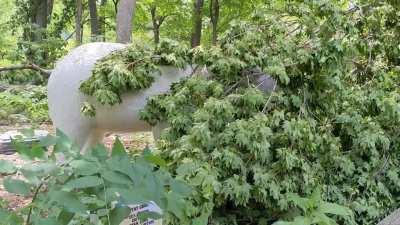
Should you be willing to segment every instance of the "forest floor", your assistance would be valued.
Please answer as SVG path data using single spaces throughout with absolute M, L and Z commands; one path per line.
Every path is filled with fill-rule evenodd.
M 113 133 L 107 134 L 104 138 L 103 143 L 110 149 L 117 136 L 123 143 L 125 147 L 131 151 L 139 151 L 143 149 L 147 146 L 154 146 L 154 140 L 151 132 L 141 132 L 137 133 Z M 31 199 L 30 197 L 24 197 L 11 194 L 5 191 L 2 184 L 2 181 L 4 177 L 0 174 L 0 201 L 4 201 L 8 206 L 9 210 L 15 210 L 23 207 L 29 203 Z M 22 165 L 26 163 L 23 159 L 16 154 L 10 155 L 6 155 L 0 154 L 0 159 L 11 161 L 16 165 Z M 25 125 L 4 126 L 0 126 L 0 134 L 8 131 L 24 129 L 31 128 L 31 124 L 23 124 Z M 52 134 L 56 133 L 54 127 L 50 124 L 41 124 L 35 129 L 41 130 L 45 130 Z

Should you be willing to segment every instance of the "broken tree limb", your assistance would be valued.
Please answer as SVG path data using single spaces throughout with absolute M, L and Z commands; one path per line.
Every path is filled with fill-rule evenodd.
M 27 69 L 34 70 L 40 72 L 43 76 L 48 77 L 50 76 L 51 72 L 51 70 L 49 70 L 42 68 L 35 64 L 23 64 L 21 65 L 16 65 L 5 67 L 0 67 L 0 72 L 6 71 L 19 70 L 23 70 Z

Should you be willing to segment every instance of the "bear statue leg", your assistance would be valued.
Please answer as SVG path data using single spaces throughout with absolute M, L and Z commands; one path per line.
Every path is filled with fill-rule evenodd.
M 162 123 L 159 123 L 152 127 L 152 132 L 154 140 L 157 141 L 160 137 L 163 130 L 168 127 L 168 124 L 164 122 L 160 122 Z
M 100 130 L 93 129 L 87 133 L 86 138 L 86 139 L 83 144 L 81 149 L 81 153 L 84 153 L 92 148 L 98 144 L 102 143 L 102 142 L 105 132 L 104 132 Z

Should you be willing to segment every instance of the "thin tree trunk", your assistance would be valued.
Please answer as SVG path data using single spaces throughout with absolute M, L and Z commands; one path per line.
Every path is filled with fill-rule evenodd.
M 47 13 L 48 23 L 50 23 L 52 15 L 54 3 L 54 0 L 47 0 Z
M 136 0 L 119 0 L 117 16 L 116 21 L 117 19 L 116 24 L 117 42 L 122 43 L 127 43 L 131 42 L 132 38 L 132 20 L 134 16 L 136 3 Z
M 158 44 L 160 40 L 160 29 L 159 31 L 160 25 L 158 21 L 157 22 L 156 8 L 157 10 L 156 6 L 152 6 L 150 10 L 151 12 L 153 28 L 154 40 L 155 44 Z
M 99 32 L 99 24 L 98 20 L 97 9 L 96 0 L 88 0 L 89 9 L 91 25 L 91 37 L 92 41 L 96 41 L 96 40 L 100 33 Z
M 202 25 L 202 11 L 204 3 L 204 0 L 195 0 L 194 6 L 193 17 L 193 29 L 191 39 L 191 46 L 194 47 L 199 46 L 201 41 Z
M 118 6 L 119 0 L 112 0 L 113 2 L 115 14 L 117 14 L 118 10 Z
M 215 45 L 217 44 L 218 36 L 217 29 L 218 29 L 219 11 L 219 0 L 210 0 L 210 15 L 212 27 L 212 44 Z
M 106 12 L 106 8 L 107 0 L 101 0 L 100 7 L 100 14 L 99 18 L 100 28 L 100 32 L 102 40 L 103 41 L 105 41 L 106 33 L 105 35 L 106 29 Z
M 75 22 L 75 30 L 76 30 L 75 34 L 75 38 L 76 44 L 77 46 L 82 44 L 82 21 L 83 7 L 82 0 L 76 0 L 76 5 Z

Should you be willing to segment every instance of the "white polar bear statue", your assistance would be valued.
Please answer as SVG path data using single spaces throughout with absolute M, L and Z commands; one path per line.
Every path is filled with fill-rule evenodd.
M 154 74 L 155 80 L 151 87 L 139 91 L 127 93 L 122 95 L 122 103 L 112 106 L 99 104 L 94 97 L 84 95 L 79 89 L 81 83 L 89 78 L 96 62 L 114 51 L 124 48 L 126 45 L 115 43 L 91 43 L 82 45 L 74 49 L 57 63 L 49 78 L 48 85 L 48 99 L 49 113 L 54 126 L 62 131 L 75 142 L 83 152 L 96 144 L 101 142 L 106 132 L 126 132 L 153 131 L 153 136 L 158 137 L 161 131 L 164 126 L 158 125 L 152 128 L 146 122 L 139 120 L 139 112 L 144 108 L 149 97 L 160 94 L 165 93 L 170 89 L 170 85 L 180 80 L 193 74 L 194 67 L 189 65 L 184 69 L 180 69 L 170 66 L 160 66 L 161 76 L 159 73 Z M 253 79 L 259 89 L 266 92 L 276 89 L 276 82 L 271 77 L 262 73 L 256 71 L 255 75 Z M 84 102 L 88 102 L 94 105 L 96 110 L 96 117 L 88 117 L 82 114 L 80 109 Z
M 126 132 L 151 131 L 152 129 L 147 123 L 139 119 L 139 112 L 146 104 L 147 99 L 152 96 L 167 92 L 171 84 L 179 80 L 192 74 L 192 68 L 189 66 L 184 70 L 169 66 L 160 66 L 161 76 L 159 73 L 154 74 L 155 80 L 151 87 L 136 92 L 128 93 L 122 95 L 122 103 L 112 106 L 99 104 L 93 97 L 85 95 L 79 90 L 81 83 L 89 78 L 96 62 L 114 51 L 124 48 L 126 45 L 115 43 L 102 43 L 98 42 L 83 45 L 74 49 L 57 63 L 50 76 L 47 87 L 48 89 L 48 97 L 49 113 L 54 126 L 59 129 L 72 139 L 82 150 L 86 150 L 96 144 L 101 142 L 106 132 Z M 94 105 L 96 109 L 96 115 L 92 118 L 82 115 L 81 110 L 82 104 L 87 101 Z M 160 133 L 160 128 L 153 128 L 153 132 L 156 136 Z

